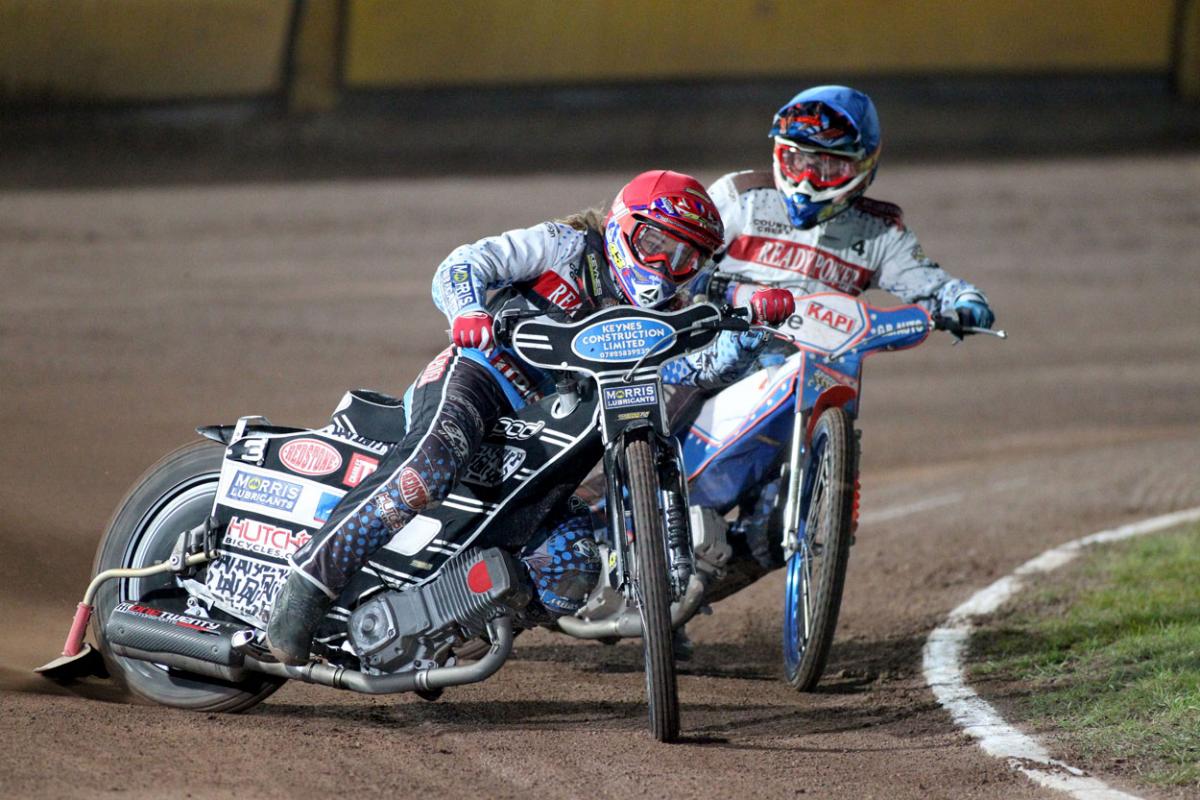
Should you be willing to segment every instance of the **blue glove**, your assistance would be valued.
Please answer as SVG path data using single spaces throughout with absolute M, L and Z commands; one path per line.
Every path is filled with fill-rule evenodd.
M 953 307 L 958 316 L 960 324 L 971 327 L 990 329 L 995 322 L 995 315 L 985 300 L 977 294 L 965 294 L 955 300 Z

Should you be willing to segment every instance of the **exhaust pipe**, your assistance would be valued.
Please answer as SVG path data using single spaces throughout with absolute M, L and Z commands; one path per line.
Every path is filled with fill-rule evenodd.
M 626 608 L 618 614 L 599 620 L 590 620 L 568 615 L 557 618 L 557 623 L 564 632 L 573 637 L 582 639 L 623 638 L 637 638 L 642 636 L 642 624 L 640 615 L 635 608 Z M 671 620 L 673 628 L 678 628 L 692 618 L 701 606 L 706 590 L 706 583 L 696 574 L 692 574 L 683 596 L 671 608 Z
M 243 625 L 170 612 L 141 603 L 123 602 L 114 607 L 104 633 L 111 650 L 116 655 L 148 661 L 227 681 L 237 682 L 245 679 L 244 656 L 233 648 L 233 637 L 244 629 Z
M 260 660 L 249 650 L 254 630 L 243 625 L 173 613 L 142 604 L 125 602 L 112 611 L 106 631 L 110 647 L 115 654 L 156 663 L 205 676 L 238 683 L 254 672 L 368 694 L 384 694 L 436 689 L 482 681 L 496 672 L 510 656 L 514 636 L 511 616 L 502 616 L 487 623 L 492 647 L 480 661 L 461 666 L 439 667 L 401 673 L 374 675 L 321 662 L 297 666 Z
M 482 681 L 498 671 L 511 653 L 514 636 L 511 616 L 502 616 L 487 622 L 488 632 L 492 644 L 490 650 L 478 661 L 461 666 L 443 667 L 383 675 L 373 675 L 320 662 L 313 662 L 300 666 L 285 665 L 277 662 L 261 662 L 247 655 L 245 662 L 248 668 L 271 675 L 369 694 L 387 694 L 423 690 L 433 690 Z

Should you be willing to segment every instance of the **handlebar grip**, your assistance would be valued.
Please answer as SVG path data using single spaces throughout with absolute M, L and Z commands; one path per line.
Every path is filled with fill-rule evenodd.
M 747 332 L 751 329 L 751 325 L 748 320 L 737 317 L 730 317 L 721 320 L 717 326 L 719 330 L 736 332 L 740 333 Z
M 497 342 L 506 345 L 511 345 L 511 339 L 516 327 L 520 322 L 542 316 L 544 312 L 536 311 L 525 311 L 514 309 L 509 309 L 502 312 L 494 317 L 492 329 Z
M 934 318 L 934 325 L 935 329 L 947 331 L 959 339 L 963 338 L 968 333 L 962 324 L 956 317 L 938 316 Z

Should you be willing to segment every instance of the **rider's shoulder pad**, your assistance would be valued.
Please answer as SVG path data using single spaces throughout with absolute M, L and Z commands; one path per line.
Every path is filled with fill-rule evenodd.
M 893 226 L 904 228 L 903 211 L 899 206 L 889 202 L 878 200 L 863 196 L 853 204 L 856 209 L 870 216 L 878 218 Z
M 750 190 L 759 189 L 775 188 L 774 179 L 772 173 L 768 171 L 761 171 L 752 170 L 732 174 L 733 186 L 739 194 Z

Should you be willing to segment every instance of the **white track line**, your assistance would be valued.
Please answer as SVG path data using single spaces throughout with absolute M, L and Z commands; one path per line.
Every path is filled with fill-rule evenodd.
M 956 504 L 965 499 L 965 495 L 961 492 L 952 492 L 944 494 L 932 496 L 919 500 L 904 504 L 890 506 L 877 511 L 864 511 L 860 516 L 860 524 L 873 524 L 903 517 L 919 512 Z
M 994 757 L 1006 759 L 1010 767 L 1021 772 L 1040 785 L 1062 791 L 1080 800 L 1139 800 L 1136 796 L 1111 788 L 1101 780 L 1086 776 L 1083 771 L 1051 758 L 1043 746 L 1005 721 L 993 707 L 977 695 L 966 683 L 963 667 L 963 656 L 976 617 L 992 613 L 1024 586 L 1024 576 L 1052 571 L 1070 562 L 1085 548 L 1095 544 L 1118 541 L 1167 529 L 1200 519 L 1200 507 L 1145 520 L 1083 537 L 1047 551 L 1020 566 L 1012 573 L 978 592 L 951 612 L 944 623 L 929 635 L 923 653 L 924 677 L 940 703 L 966 733 L 978 740 L 983 750 Z

